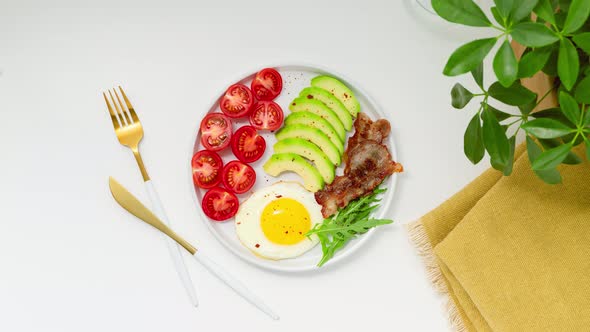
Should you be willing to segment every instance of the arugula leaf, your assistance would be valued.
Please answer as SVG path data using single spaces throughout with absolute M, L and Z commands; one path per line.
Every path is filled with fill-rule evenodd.
M 366 196 L 350 202 L 347 206 L 341 209 L 333 215 L 326 219 L 320 224 L 316 224 L 310 231 L 306 233 L 306 236 L 317 235 L 321 244 L 323 255 L 318 265 L 319 268 L 332 258 L 337 251 L 358 235 L 366 232 L 370 229 L 378 226 L 393 223 L 391 219 L 376 219 L 368 217 L 379 206 L 380 199 L 377 197 L 387 189 L 376 188 L 372 193 Z

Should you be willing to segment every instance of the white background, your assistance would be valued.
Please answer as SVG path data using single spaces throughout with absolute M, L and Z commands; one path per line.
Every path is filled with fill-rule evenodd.
M 130 3 L 95 1 L 90 5 L 78 1 L 0 1 L 0 331 L 354 331 L 448 331 L 441 298 L 431 289 L 420 261 L 409 242 L 403 225 L 429 211 L 470 181 L 486 167 L 487 160 L 474 168 L 463 155 L 462 136 L 473 110 L 452 110 L 448 93 L 455 81 L 440 74 L 449 54 L 461 44 L 484 33 L 474 28 L 450 26 L 418 8 L 412 0 L 318 1 L 278 1 L 138 2 Z M 390 215 L 397 223 L 378 230 L 370 242 L 347 260 L 313 273 L 283 274 L 262 270 L 239 260 L 218 243 L 198 217 L 187 167 L 197 124 L 213 98 L 239 74 L 269 65 L 294 62 L 315 63 L 340 72 L 358 82 L 389 113 L 400 161 L 407 170 L 401 175 Z M 117 84 L 124 85 L 144 125 L 143 157 L 177 231 L 239 276 L 283 317 L 276 323 L 246 303 L 186 257 L 202 305 L 197 309 L 191 307 L 172 267 L 164 242 L 157 234 L 118 207 L 108 191 L 107 176 L 113 175 L 143 200 L 147 199 L 136 164 L 129 151 L 117 142 L 100 92 Z M 469 77 L 459 79 L 474 87 Z

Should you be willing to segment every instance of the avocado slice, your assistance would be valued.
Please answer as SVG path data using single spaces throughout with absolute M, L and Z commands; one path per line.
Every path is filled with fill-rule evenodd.
M 286 171 L 291 171 L 296 173 L 303 178 L 304 186 L 308 191 L 315 192 L 323 188 L 324 184 L 324 180 L 316 168 L 315 168 L 299 155 L 294 153 L 282 153 L 280 154 L 273 154 L 269 160 L 263 165 L 263 168 L 267 174 L 275 177 Z
M 333 181 L 335 174 L 335 167 L 323 151 L 314 144 L 304 139 L 298 138 L 287 138 L 276 143 L 273 148 L 275 154 L 289 153 L 293 153 L 305 158 L 312 162 L 323 178 L 325 183 L 330 183 Z
M 302 112 L 291 113 L 284 121 L 285 126 L 296 124 L 300 124 L 305 125 L 321 130 L 332 142 L 336 146 L 341 156 L 344 152 L 344 143 L 339 137 L 333 126 L 323 118 L 313 113 L 304 111 Z
M 347 108 L 350 113 L 352 117 L 356 117 L 360 109 L 360 103 L 356 98 L 351 90 L 344 84 L 340 81 L 332 77 L 328 76 L 317 76 L 311 80 L 311 86 L 321 88 L 328 91 L 341 101 L 343 105 Z
M 321 130 L 304 125 L 297 124 L 285 126 L 276 132 L 275 136 L 278 141 L 290 138 L 301 138 L 309 141 L 317 146 L 322 150 L 334 165 L 339 165 L 341 161 L 341 156 L 336 147 L 332 142 Z
M 330 108 L 320 101 L 318 100 L 299 97 L 294 100 L 290 103 L 289 108 L 291 112 L 296 112 L 307 111 L 318 115 L 328 121 L 334 128 L 338 134 L 340 139 L 344 141 L 346 135 L 346 131 L 342 123 L 338 117 Z
M 349 131 L 351 130 L 353 124 L 352 117 L 347 108 L 336 97 L 326 90 L 316 87 L 307 87 L 301 91 L 299 96 L 305 98 L 310 99 L 314 99 L 318 100 L 322 102 L 332 110 L 338 116 L 346 130 Z

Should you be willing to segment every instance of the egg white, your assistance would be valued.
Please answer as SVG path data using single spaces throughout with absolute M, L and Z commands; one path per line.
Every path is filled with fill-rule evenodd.
M 236 234 L 243 245 L 257 255 L 267 259 L 278 260 L 297 257 L 314 247 L 319 241 L 317 236 L 306 237 L 298 243 L 290 245 L 282 245 L 271 242 L 265 235 L 261 227 L 261 223 L 260 219 L 263 211 L 268 204 L 279 198 L 290 198 L 302 204 L 307 210 L 310 216 L 311 226 L 313 228 L 315 224 L 322 222 L 321 206 L 315 201 L 314 194 L 308 191 L 297 182 L 278 182 L 270 186 L 261 189 L 255 192 L 245 201 L 240 206 L 235 218 Z

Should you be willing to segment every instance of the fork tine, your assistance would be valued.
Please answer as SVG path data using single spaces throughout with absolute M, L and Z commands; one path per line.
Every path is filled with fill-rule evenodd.
M 127 121 L 130 125 L 132 122 L 131 116 L 129 113 L 128 109 L 122 102 L 120 98 L 118 93 L 117 93 L 116 89 L 113 89 L 114 93 L 116 97 L 121 110 L 123 114 L 124 114 Z
M 116 92 L 117 91 L 114 91 L 116 98 L 117 96 L 117 100 L 116 101 L 115 98 L 112 93 L 109 89 L 109 94 L 111 98 L 111 99 L 115 105 L 116 110 L 119 115 L 123 120 L 121 124 L 124 126 L 131 124 L 131 122 L 121 104 L 119 97 Z
M 113 110 L 111 105 L 105 93 L 103 91 L 103 96 L 107 105 L 112 122 L 115 130 L 119 129 L 120 125 L 119 123 L 119 119 L 117 115 Z
M 119 89 L 121 93 L 126 104 L 128 110 L 134 122 L 139 122 L 139 120 L 134 109 L 126 95 L 121 86 L 119 86 Z

